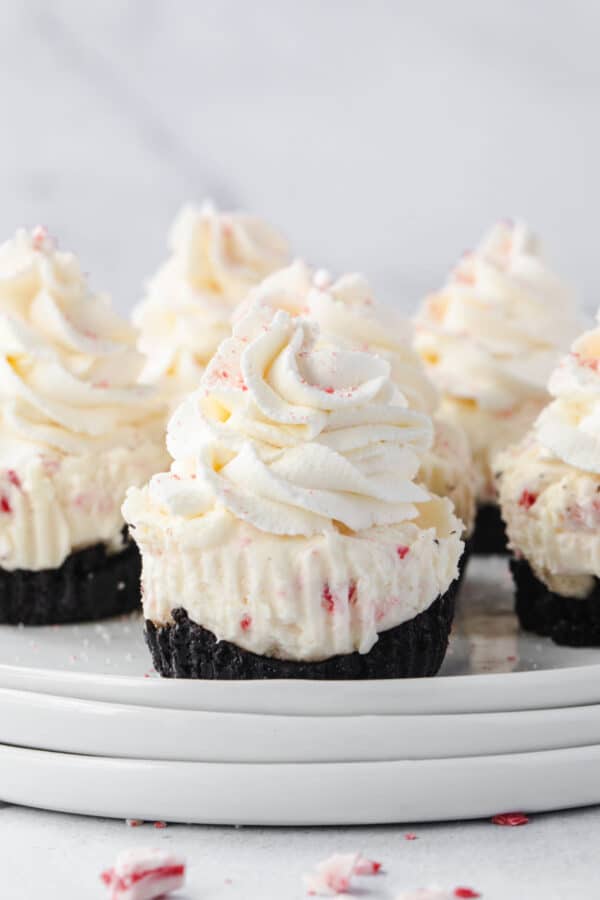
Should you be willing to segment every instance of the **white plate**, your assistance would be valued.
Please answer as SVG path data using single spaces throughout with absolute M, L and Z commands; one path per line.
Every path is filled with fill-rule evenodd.
M 104 703 L 0 689 L 0 743 L 79 754 L 165 760 L 232 763 L 285 763 L 358 762 L 494 755 L 555 749 L 600 744 L 600 705 L 559 709 L 483 714 L 329 717 L 268 716 L 165 709 Z
M 600 649 L 557 648 L 551 641 L 520 633 L 512 609 L 512 588 L 505 560 L 497 558 L 475 558 L 470 561 L 468 576 L 461 595 L 455 633 L 441 674 L 435 679 L 358 682 L 193 682 L 162 680 L 152 676 L 150 660 L 142 638 L 139 616 L 93 624 L 44 628 L 0 627 L 0 687 L 79 698 L 167 708 L 247 713 L 334 716 L 361 714 L 412 714 L 489 712 L 572 706 L 600 703 Z
M 418 761 L 312 764 L 227 764 L 130 760 L 71 755 L 0 746 L 0 797 L 7 802 L 69 812 L 101 816 L 214 824 L 281 825 L 341 825 L 444 820 L 490 816 L 499 812 L 517 810 L 533 812 L 600 803 L 600 746 L 525 754 Z

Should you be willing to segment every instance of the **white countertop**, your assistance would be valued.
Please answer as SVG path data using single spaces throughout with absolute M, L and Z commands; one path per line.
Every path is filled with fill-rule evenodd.
M 187 889 L 176 896 L 180 900 L 299 900 L 306 897 L 301 875 L 332 853 L 360 851 L 384 864 L 385 874 L 360 881 L 355 897 L 391 900 L 402 890 L 435 883 L 445 887 L 469 886 L 480 891 L 483 900 L 565 900 L 598 896 L 598 837 L 600 833 L 600 808 L 535 815 L 526 826 L 509 828 L 492 825 L 489 821 L 368 828 L 273 829 L 208 827 L 173 825 L 159 831 L 149 824 L 133 829 L 121 821 L 82 818 L 9 806 L 0 807 L 0 832 L 2 851 L 2 897 L 8 900 L 55 900 L 102 900 L 106 893 L 98 878 L 100 871 L 111 864 L 119 851 L 134 846 L 166 846 L 186 857 L 189 869 Z M 419 839 L 407 842 L 403 835 L 413 831 Z

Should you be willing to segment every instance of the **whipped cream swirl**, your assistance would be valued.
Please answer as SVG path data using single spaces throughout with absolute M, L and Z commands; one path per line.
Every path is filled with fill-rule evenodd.
M 68 454 L 80 454 L 117 446 L 135 446 L 140 428 L 160 419 L 161 413 L 152 390 L 136 383 L 144 361 L 135 348 L 135 334 L 128 324 L 113 312 L 106 297 L 91 293 L 75 257 L 56 248 L 44 229 L 38 228 L 31 232 L 19 230 L 14 239 L 0 246 L 0 396 L 2 400 L 0 454 L 13 467 L 21 456 L 46 450 Z
M 416 345 L 427 365 L 430 374 L 441 391 L 455 398 L 476 403 L 480 409 L 507 413 L 528 400 L 544 398 L 547 380 L 560 355 L 583 327 L 575 307 L 572 294 L 546 265 L 537 239 L 524 223 L 501 222 L 494 227 L 476 251 L 464 255 L 442 290 L 428 297 L 416 321 L 417 331 Z
M 289 261 L 288 244 L 277 231 L 259 219 L 242 213 L 220 213 L 209 203 L 200 208 L 185 207 L 174 222 L 169 239 L 171 255 L 148 285 L 146 297 L 135 309 L 133 318 L 141 333 L 139 348 L 148 357 L 143 377 L 148 382 L 161 382 L 177 396 L 197 388 L 203 370 L 221 342 L 230 334 L 232 308 L 262 279 Z
M 170 474 L 154 477 L 149 488 L 152 499 L 168 512 L 190 517 L 204 516 L 219 506 L 263 532 L 280 535 L 313 535 L 342 529 L 352 532 L 413 519 L 418 515 L 416 504 L 428 501 L 429 493 L 414 482 L 421 458 L 433 441 L 430 418 L 407 408 L 406 401 L 392 385 L 389 362 L 364 352 L 317 346 L 318 329 L 310 322 L 259 304 L 237 323 L 232 337 L 224 342 L 203 377 L 201 388 L 181 405 L 169 424 L 167 445 L 175 461 Z
M 319 345 L 335 345 L 348 350 L 358 350 L 374 354 L 386 360 L 390 365 L 392 381 L 405 397 L 410 408 L 432 414 L 438 403 L 437 391 L 428 377 L 418 354 L 412 347 L 412 329 L 410 323 L 374 300 L 368 281 L 359 273 L 349 273 L 335 280 L 324 270 L 312 271 L 302 260 L 296 260 L 292 265 L 271 275 L 252 291 L 247 301 L 240 306 L 238 315 L 243 315 L 254 302 L 265 303 L 276 309 L 284 309 L 296 316 L 305 316 L 318 324 L 320 331 Z
M 585 333 L 574 342 L 571 353 L 563 359 L 550 378 L 548 388 L 554 400 L 542 411 L 534 427 L 534 433 L 540 445 L 554 456 L 569 465 L 587 472 L 600 474 L 600 326 Z

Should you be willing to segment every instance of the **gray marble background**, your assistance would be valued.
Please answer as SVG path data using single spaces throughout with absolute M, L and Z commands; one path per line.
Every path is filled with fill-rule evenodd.
M 408 308 L 423 291 L 437 283 L 458 253 L 472 245 L 492 219 L 510 214 L 524 217 L 543 234 L 550 257 L 580 291 L 589 310 L 600 303 L 598 259 L 599 158 L 600 5 L 592 0 L 504 0 L 500 5 L 476 0 L 277 1 L 177 0 L 52 0 L 2 0 L 0 7 L 0 235 L 7 238 L 18 224 L 46 223 L 64 246 L 79 252 L 95 286 L 108 289 L 124 311 L 138 298 L 144 280 L 164 256 L 166 229 L 181 202 L 211 195 L 219 202 L 256 211 L 284 228 L 298 253 L 336 270 L 352 268 L 366 271 L 381 294 Z

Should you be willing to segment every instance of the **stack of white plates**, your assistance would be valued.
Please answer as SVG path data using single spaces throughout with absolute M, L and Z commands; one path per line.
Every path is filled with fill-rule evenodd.
M 486 816 L 505 811 L 538 811 L 600 802 L 600 649 L 559 648 L 547 640 L 520 634 L 513 613 L 510 581 L 504 560 L 472 560 L 461 598 L 451 650 L 437 679 L 357 682 L 203 682 L 163 680 L 153 676 L 138 618 L 59 628 L 0 628 L 0 798 L 9 802 L 80 813 L 118 817 L 208 823 L 299 825 L 400 822 Z

